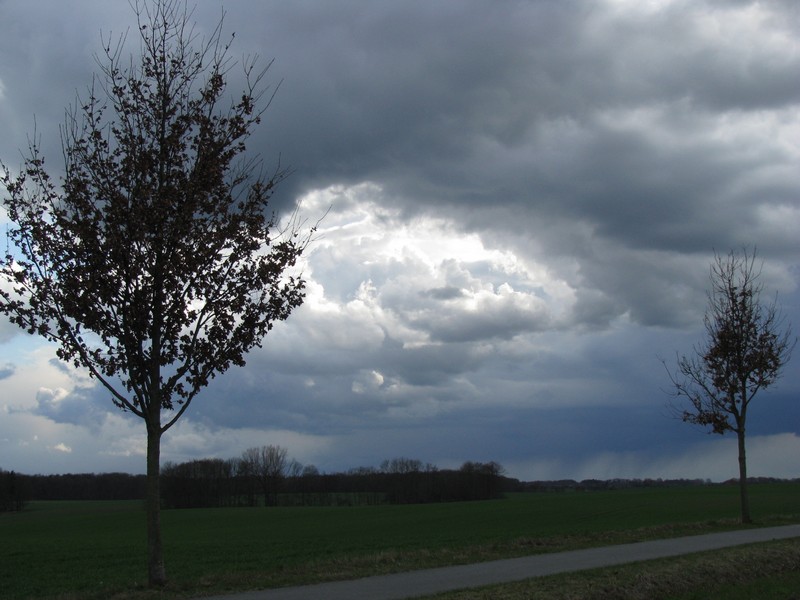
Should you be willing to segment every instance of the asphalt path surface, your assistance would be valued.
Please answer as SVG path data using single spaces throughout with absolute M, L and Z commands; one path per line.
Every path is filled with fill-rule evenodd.
M 400 600 L 456 590 L 517 581 L 547 575 L 606 567 L 627 563 L 670 557 L 753 543 L 800 537 L 800 524 L 784 526 L 742 530 L 563 552 L 537 555 L 472 564 L 430 569 L 344 581 L 240 593 L 209 598 L 203 600 Z

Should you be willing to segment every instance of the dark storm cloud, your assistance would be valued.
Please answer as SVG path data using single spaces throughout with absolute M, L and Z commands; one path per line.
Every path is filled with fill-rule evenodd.
M 783 19 L 780 4 L 729 6 L 674 3 L 652 13 L 583 3 L 505 3 L 501 9 L 481 3 L 303 4 L 263 10 L 264 27 L 281 52 L 278 70 L 286 76 L 274 109 L 282 116 L 266 128 L 289 162 L 298 166 L 288 192 L 335 182 L 379 181 L 387 200 L 411 213 L 443 214 L 469 231 L 517 232 L 544 240 L 547 255 L 560 254 L 577 259 L 590 287 L 579 292 L 595 306 L 576 317 L 600 310 L 612 318 L 628 311 L 645 324 L 686 322 L 674 298 L 660 293 L 663 302 L 625 291 L 642 280 L 633 276 L 624 281 L 599 280 L 591 274 L 601 269 L 606 243 L 617 247 L 612 254 L 641 250 L 708 255 L 709 250 L 754 243 L 781 258 L 795 246 L 793 240 L 765 235 L 759 225 L 766 209 L 788 203 L 797 206 L 793 194 L 800 184 L 796 154 L 779 135 L 780 120 L 759 122 L 764 111 L 789 110 L 800 98 L 800 51 L 786 52 L 797 21 Z M 566 243 L 576 222 L 589 230 L 594 243 Z M 689 271 L 679 286 L 696 284 L 696 272 Z
M 324 2 L 315 0 L 239 2 L 227 3 L 226 30 L 237 32 L 232 51 L 276 58 L 266 79 L 281 87 L 249 145 L 270 167 L 279 161 L 294 172 L 276 191 L 275 207 L 283 211 L 302 200 L 312 222 L 330 208 L 305 269 L 310 281 L 307 304 L 269 334 L 264 349 L 252 353 L 245 368 L 215 380 L 186 415 L 212 432 L 258 427 L 337 437 L 325 451 L 329 466 L 350 466 L 348 457 L 406 455 L 415 447 L 422 460 L 549 460 L 575 466 L 595 452 L 656 454 L 683 447 L 694 433 L 663 417 L 663 367 L 657 357 L 688 350 L 701 334 L 711 253 L 755 244 L 766 261 L 765 288 L 779 290 L 790 320 L 797 321 L 800 196 L 800 11 L 796 2 L 700 0 L 663 2 L 503 1 Z M 128 3 L 0 1 L 4 28 L 0 43 L 0 158 L 13 168 L 35 120 L 51 165 L 60 157 L 57 126 L 68 103 L 90 83 L 101 32 L 123 33 L 132 22 Z M 42 392 L 36 411 L 59 423 L 101 422 L 101 409 L 80 412 L 86 389 Z M 219 2 L 200 2 L 195 11 L 200 35 L 220 17 Z M 791 421 L 762 416 L 755 422 L 766 434 L 796 429 Z M 796 375 L 781 381 L 789 398 L 799 387 Z M 230 88 L 241 84 L 234 68 Z
M 759 205 L 791 200 L 799 175 L 776 170 L 796 166 L 796 158 L 767 136 L 724 134 L 758 111 L 788 108 L 800 101 L 800 51 L 786 52 L 786 44 L 796 33 L 796 11 L 776 3 L 763 4 L 751 30 L 746 5 L 676 2 L 651 12 L 570 1 L 490 4 L 437 2 L 383 3 L 345 2 L 239 3 L 228 8 L 227 30 L 237 32 L 237 52 L 257 51 L 276 60 L 268 77 L 282 86 L 255 141 L 268 164 L 278 157 L 296 171 L 275 199 L 281 205 L 301 190 L 333 183 L 380 181 L 387 191 L 386 197 L 412 211 L 442 211 L 465 227 L 485 229 L 523 227 L 537 232 L 540 219 L 584 220 L 598 236 L 632 248 L 708 251 L 710 244 L 724 248 L 746 241 Z M 90 18 L 75 28 L 72 11 L 55 2 L 38 23 L 18 17 L 17 30 L 34 38 L 20 47 L 12 35 L 2 49 L 9 65 L 1 80 L 15 91 L 18 113 L 28 106 L 41 118 L 56 118 L 74 90 L 88 84 L 92 53 L 99 50 L 99 29 L 120 31 L 130 18 L 128 6 L 87 11 Z M 202 5 L 195 12 L 205 26 L 219 16 L 218 6 Z M 768 164 L 776 175 L 765 181 L 747 182 Z M 511 213 L 493 219 L 484 210 L 510 206 Z M 63 33 L 55 36 L 41 34 L 49 24 Z M 45 81 L 52 91 L 43 99 L 39 90 Z M 54 65 L 51 57 L 59 54 L 70 59 Z M 477 224 L 471 219 L 476 211 L 486 216 Z
M 313 182 L 373 179 L 391 183 L 407 202 L 455 203 L 464 208 L 506 189 L 514 195 L 493 201 L 547 202 L 551 191 L 555 211 L 562 202 L 581 210 L 607 206 L 616 217 L 610 201 L 654 203 L 646 192 L 661 188 L 662 180 L 644 178 L 659 171 L 676 184 L 691 176 L 685 187 L 720 180 L 721 173 L 703 170 L 700 164 L 722 162 L 734 148 L 714 147 L 710 140 L 671 151 L 646 138 L 647 130 L 613 131 L 614 116 L 624 118 L 624 111 L 654 107 L 666 110 L 664 127 L 690 132 L 709 128 L 719 111 L 768 109 L 797 103 L 799 93 L 792 74 L 797 72 L 798 57 L 737 36 L 737 31 L 703 31 L 724 25 L 725 12 L 714 14 L 700 3 L 673 6 L 645 19 L 579 3 L 510 3 L 501 7 L 444 3 L 302 5 L 272 12 L 267 4 L 261 22 L 278 49 L 285 79 L 276 107 L 285 103 L 276 141 L 289 143 L 284 151 L 290 163 L 299 158 L 297 184 L 308 178 Z M 570 170 L 558 169 L 536 186 L 551 160 L 562 154 Z M 693 205 L 684 188 L 668 196 L 683 205 Z M 283 29 L 292 32 L 292 41 L 281 36 Z M 588 189 L 573 189 L 574 183 L 584 183 Z M 707 191 L 701 188 L 689 195 L 697 197 Z M 742 166 L 731 164 L 729 173 Z

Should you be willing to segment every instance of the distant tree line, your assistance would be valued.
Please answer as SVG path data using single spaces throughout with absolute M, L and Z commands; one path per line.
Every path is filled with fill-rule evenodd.
M 303 465 L 288 456 L 286 449 L 278 446 L 264 446 L 246 450 L 240 457 L 232 459 L 201 459 L 178 464 L 166 463 L 162 470 L 162 501 L 165 508 L 173 508 L 277 505 L 308 506 L 355 504 L 405 504 L 492 499 L 519 487 L 519 481 L 503 477 L 503 468 L 496 462 L 482 463 L 466 462 L 457 470 L 442 469 L 415 459 L 399 458 L 383 461 L 379 467 L 359 467 L 342 473 L 322 474 L 312 465 Z
M 503 476 L 504 470 L 497 462 L 480 463 L 476 462 L 466 462 L 458 469 L 440 469 L 434 465 L 413 459 L 397 458 L 383 462 L 379 468 L 363 467 L 336 474 L 317 474 L 312 470 L 291 481 L 292 493 L 286 496 L 287 502 L 306 505 L 376 503 L 405 504 L 483 500 L 499 498 L 516 487 L 519 481 Z
M 239 458 L 225 460 L 216 458 L 164 464 L 163 471 L 162 501 L 165 508 L 255 506 L 316 506 L 426 503 L 493 499 L 510 492 L 554 493 L 603 491 L 633 488 L 680 487 L 711 485 L 739 485 L 736 479 L 717 484 L 705 479 L 641 479 L 520 481 L 503 475 L 503 468 L 497 463 L 466 462 L 458 469 L 442 469 L 415 459 L 399 458 L 384 461 L 377 467 L 360 467 L 339 473 L 321 473 L 312 465 L 304 466 L 288 457 L 285 449 L 275 446 L 247 449 Z M 22 510 L 30 500 L 142 500 L 145 495 L 145 476 L 122 473 L 41 475 L 28 475 L 0 469 L 0 512 Z M 799 480 L 757 477 L 748 479 L 749 483 L 773 483 Z
M 0 511 L 19 510 L 30 500 L 135 500 L 144 499 L 145 489 L 145 476 L 124 473 L 35 475 L 21 474 L 0 469 Z
M 25 476 L 30 480 L 31 498 L 38 500 L 135 500 L 143 499 L 145 494 L 145 475 L 133 475 L 125 473 L 86 473 L 82 474 L 65 474 Z
M 5 471 L 0 468 L 0 512 L 17 511 L 22 510 L 30 498 L 30 492 L 28 482 L 25 476 L 16 474 L 14 471 Z
M 618 478 L 606 480 L 590 479 L 578 481 L 572 479 L 558 480 L 531 481 L 520 483 L 518 491 L 532 492 L 598 491 L 638 488 L 677 487 L 686 487 L 710 485 L 727 485 L 738 484 L 738 479 L 733 479 L 720 483 L 714 483 L 708 479 L 686 479 L 682 478 L 674 479 L 651 478 L 639 479 L 624 479 Z M 800 481 L 796 479 L 785 479 L 770 477 L 749 477 L 748 483 L 772 483 L 795 482 Z
M 523 483 L 523 490 L 527 492 L 591 491 L 597 491 L 648 487 L 687 487 L 711 484 L 710 480 L 704 479 L 651 479 L 612 479 L 608 480 L 588 479 L 579 481 L 571 479 L 557 480 L 531 481 Z

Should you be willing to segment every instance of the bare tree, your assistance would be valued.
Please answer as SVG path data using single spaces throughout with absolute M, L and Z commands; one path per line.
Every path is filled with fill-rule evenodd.
M 124 57 L 125 38 L 106 46 L 98 61 L 100 73 L 88 92 L 68 113 L 61 137 L 66 171 L 60 186 L 49 176 L 35 135 L 19 176 L 2 164 L 1 179 L 8 194 L 4 204 L 12 224 L 8 233 L 12 246 L 0 270 L 0 278 L 9 285 L 0 289 L 0 309 L 18 326 L 58 344 L 58 358 L 85 369 L 108 390 L 116 406 L 141 418 L 147 431 L 147 501 L 148 575 L 151 586 L 166 583 L 160 527 L 159 492 L 160 443 L 163 434 L 179 419 L 209 380 L 234 365 L 243 366 L 245 354 L 260 343 L 275 322 L 285 319 L 304 300 L 304 279 L 288 275 L 308 243 L 308 236 L 298 237 L 298 222 L 281 229 L 266 208 L 275 186 L 286 174 L 281 170 L 265 176 L 257 159 L 244 159 L 245 143 L 270 101 L 256 59 L 243 62 L 245 90 L 233 96 L 226 95 L 226 77 L 234 65 L 222 36 L 222 19 L 204 40 L 194 32 L 186 5 L 180 0 L 133 0 L 141 57 Z
M 290 459 L 288 465 L 286 469 L 286 473 L 287 477 L 294 478 L 300 477 L 303 473 L 305 468 L 304 465 L 295 459 Z
M 421 460 L 401 457 L 383 460 L 380 466 L 380 471 L 384 473 L 400 474 L 415 473 L 421 472 L 423 469 L 423 464 Z
M 279 446 L 271 445 L 266 445 L 259 447 L 252 447 L 244 451 L 239 462 L 240 468 L 240 473 L 247 481 L 251 507 L 256 505 L 255 497 L 257 488 L 261 489 L 264 499 L 265 507 L 271 503 L 277 504 L 277 494 L 280 483 L 286 476 L 290 467 L 294 461 L 289 462 L 287 449 Z M 299 471 L 303 467 L 297 463 Z
M 260 447 L 260 457 L 258 475 L 261 482 L 264 494 L 265 506 L 269 504 L 271 497 L 273 505 L 277 505 L 279 488 L 282 481 L 286 475 L 288 464 L 287 449 L 279 446 L 270 445 Z
M 676 372 L 667 369 L 672 383 L 674 396 L 683 400 L 679 410 L 683 421 L 710 428 L 711 432 L 721 434 L 731 431 L 737 435 L 741 510 L 741 522 L 751 522 L 747 488 L 746 423 L 750 404 L 758 392 L 774 384 L 791 355 L 795 342 L 791 336 L 791 327 L 784 322 L 776 302 L 761 303 L 763 287 L 759 280 L 762 265 L 756 263 L 756 252 L 745 249 L 741 253 L 731 252 L 726 256 L 715 255 L 710 274 L 711 288 L 708 294 L 708 307 L 704 318 L 706 339 L 689 354 L 678 357 Z
M 301 477 L 315 477 L 320 475 L 319 469 L 314 465 L 305 465 L 302 469 Z

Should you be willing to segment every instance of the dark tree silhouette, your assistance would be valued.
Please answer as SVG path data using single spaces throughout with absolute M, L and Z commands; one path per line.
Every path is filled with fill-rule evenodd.
M 257 503 L 257 488 L 260 488 L 264 498 L 264 506 L 271 504 L 278 505 L 278 490 L 281 482 L 286 476 L 289 464 L 288 449 L 275 445 L 265 445 L 265 446 L 249 448 L 243 452 L 239 462 L 239 471 L 249 492 L 249 504 L 254 507 Z
M 282 481 L 286 476 L 288 465 L 288 449 L 275 445 L 262 446 L 259 450 L 259 461 L 257 475 L 261 483 L 264 496 L 265 506 L 271 503 L 277 506 L 278 502 L 278 492 Z
M 710 428 L 711 432 L 721 434 L 731 431 L 737 434 L 741 511 L 741 522 L 747 523 L 751 521 L 747 488 L 746 421 L 750 404 L 758 392 L 774 384 L 789 359 L 794 345 L 790 326 L 783 321 L 776 302 L 761 303 L 763 287 L 759 280 L 761 268 L 756 262 L 756 252 L 745 249 L 740 253 L 731 252 L 726 256 L 715 255 L 710 274 L 711 286 L 705 318 L 706 340 L 700 345 L 695 347 L 692 354 L 679 356 L 675 373 L 668 369 L 675 396 L 685 402 L 679 409 L 683 421 Z
M 284 320 L 304 299 L 304 279 L 289 274 L 310 239 L 300 235 L 296 217 L 282 229 L 267 211 L 268 199 L 286 171 L 263 175 L 260 160 L 244 157 L 245 142 L 270 102 L 256 58 L 243 63 L 245 90 L 232 98 L 226 94 L 226 78 L 234 63 L 222 38 L 222 19 L 205 40 L 195 33 L 187 6 L 180 0 L 135 1 L 132 5 L 138 22 L 139 59 L 124 56 L 125 38 L 106 46 L 98 59 L 101 71 L 86 95 L 69 110 L 61 135 L 66 170 L 59 186 L 48 173 L 35 135 L 19 175 L 1 166 L 12 244 L 0 272 L 8 286 L 0 289 L 0 310 L 22 328 L 58 344 L 58 358 L 87 369 L 111 394 L 114 405 L 143 419 L 147 434 L 147 501 L 148 571 L 151 586 L 166 583 L 160 528 L 159 489 L 160 442 L 163 434 L 183 415 L 196 395 L 215 376 L 245 363 L 244 355 L 261 341 L 276 321 Z

